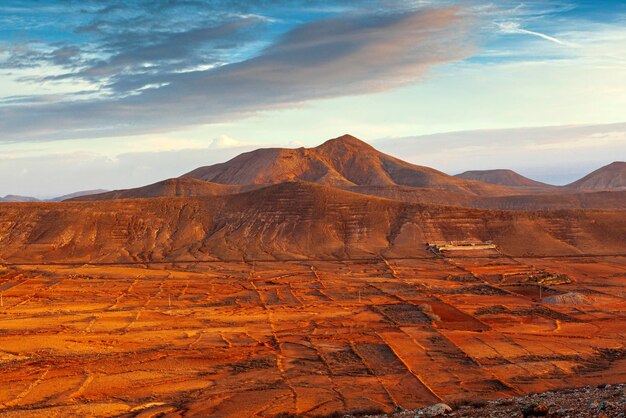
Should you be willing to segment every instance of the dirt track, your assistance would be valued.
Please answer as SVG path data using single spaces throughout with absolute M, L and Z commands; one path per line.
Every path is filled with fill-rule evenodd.
M 176 264 L 148 269 L 129 266 L 13 266 L 0 271 L 0 374 L 0 416 L 136 415 L 155 416 L 162 412 L 174 416 L 269 416 L 282 412 L 316 415 L 367 408 L 388 411 L 397 406 L 415 408 L 433 403 L 515 396 L 558 388 L 626 381 L 626 280 L 626 257 L 528 258 L 501 258 L 412 259 L 398 260 Z M 590 306 L 541 305 L 538 295 L 518 284 L 502 282 L 498 275 L 544 269 L 568 275 L 574 282 L 543 289 L 548 295 L 577 291 L 593 302 Z

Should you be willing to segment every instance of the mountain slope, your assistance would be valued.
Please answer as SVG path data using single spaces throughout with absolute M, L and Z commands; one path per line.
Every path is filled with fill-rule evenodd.
M 104 193 L 108 192 L 108 190 L 100 189 L 96 189 L 94 190 L 90 190 L 80 191 L 61 196 L 51 199 L 47 200 L 49 201 L 54 202 L 60 202 L 62 201 L 80 197 L 85 196 Z
M 579 180 L 565 186 L 566 189 L 573 190 L 626 190 L 626 162 L 617 161 L 596 170 Z
M 199 179 L 216 183 L 245 185 L 254 184 L 275 184 L 287 181 L 304 181 L 344 188 L 359 186 L 405 186 L 446 190 L 483 194 L 505 194 L 510 191 L 502 187 L 453 177 L 431 168 L 411 164 L 382 153 L 360 140 L 350 135 L 345 135 L 326 142 L 316 148 L 283 149 L 279 148 L 261 149 L 242 154 L 224 163 L 199 168 L 181 176 Z
M 493 170 L 478 170 L 468 171 L 455 175 L 455 177 L 470 180 L 476 180 L 494 184 L 512 187 L 543 188 L 550 187 L 554 187 L 547 184 L 532 180 L 519 174 L 512 170 L 506 169 L 495 169 Z
M 623 253 L 623 237 L 626 232 L 626 221 L 622 212 L 579 210 L 544 212 L 505 212 L 411 204 L 357 194 L 314 184 L 297 182 L 280 184 L 239 194 L 200 198 L 195 197 L 143 199 L 114 201 L 46 203 L 8 203 L 0 206 L 0 262 L 154 262 L 158 261 L 317 258 L 401 257 L 426 256 L 425 245 L 428 241 L 491 240 L 507 255 L 537 254 L 550 255 L 588 253 Z
M 120 190 L 77 197 L 70 200 L 77 201 L 90 201 L 120 199 L 151 198 L 162 197 L 180 197 L 203 196 L 213 196 L 236 193 L 243 189 L 239 186 L 219 184 L 190 178 L 176 178 L 162 181 L 146 186 L 136 188 Z
M 358 193 L 386 198 L 408 203 L 445 205 L 470 208 L 500 210 L 549 210 L 572 209 L 626 209 L 626 190 L 606 191 L 579 191 L 563 192 L 558 188 L 548 193 L 544 189 L 526 188 L 519 190 L 527 190 L 526 194 L 522 193 L 507 195 L 483 196 L 466 193 L 432 189 L 415 188 L 403 186 L 355 186 L 345 189 Z
M 626 190 L 617 190 L 613 191 L 594 191 L 563 193 L 548 193 L 506 196 L 487 197 L 476 197 L 469 206 L 485 209 L 506 210 L 548 210 L 571 209 L 611 209 L 626 210 Z

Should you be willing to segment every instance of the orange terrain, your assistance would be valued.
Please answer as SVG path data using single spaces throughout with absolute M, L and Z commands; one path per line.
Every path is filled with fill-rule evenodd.
M 388 411 L 397 406 L 412 408 L 442 401 L 451 402 L 471 398 L 495 398 L 565 387 L 626 381 L 626 257 L 592 256 L 531 257 L 473 256 L 451 254 L 446 257 L 311 261 L 215 262 L 133 265 L 10 265 L 0 270 L 0 369 L 0 416 L 240 416 L 272 416 L 286 411 L 311 416 L 362 409 Z M 540 286 L 532 278 L 545 276 L 547 272 L 560 280 Z
M 552 389 L 625 382 L 626 374 L 626 163 L 615 162 L 568 186 L 551 186 L 531 181 L 506 170 L 466 173 L 467 180 L 387 156 L 352 136 L 342 136 L 314 148 L 258 150 L 148 186 L 78 197 L 65 202 L 1 203 L 0 209 L 0 417 L 60 417 L 81 416 L 163 417 L 334 416 L 352 411 L 388 412 L 398 407 L 415 408 L 441 402 L 457 404 L 474 400 L 519 396 Z

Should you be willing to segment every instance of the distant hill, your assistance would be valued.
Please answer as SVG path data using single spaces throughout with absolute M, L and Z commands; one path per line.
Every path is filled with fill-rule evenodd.
M 0 197 L 0 202 L 39 202 L 43 201 L 52 202 L 60 202 L 69 199 L 81 196 L 107 192 L 107 190 L 99 189 L 94 190 L 81 191 L 65 195 L 50 199 L 38 199 L 33 197 L 13 195 L 8 195 L 4 197 L 5 198 Z
M 11 195 L 7 195 L 4 197 L 0 197 L 0 202 L 36 202 L 40 201 L 39 199 L 32 197 L 25 196 Z
M 320 184 L 365 195 L 381 197 L 408 203 L 430 204 L 491 209 L 516 210 L 544 210 L 586 208 L 603 209 L 623 209 L 626 205 L 621 194 L 613 192 L 593 193 L 589 190 L 585 191 L 571 190 L 534 181 L 509 170 L 491 170 L 466 172 L 457 176 L 451 176 L 430 168 L 411 164 L 382 153 L 366 143 L 350 135 L 344 135 L 312 148 L 286 149 L 277 148 L 257 150 L 242 154 L 224 163 L 198 168 L 177 179 L 170 179 L 142 187 L 76 197 L 70 200 L 92 201 L 100 200 L 169 197 L 192 197 L 229 195 L 284 182 L 301 181 Z
M 626 190 L 626 162 L 617 161 L 596 170 L 579 180 L 565 186 L 565 188 L 572 190 Z
M 476 193 L 503 193 L 494 186 L 484 183 L 472 182 L 451 176 L 431 168 L 411 164 L 380 152 L 368 144 L 350 135 L 343 135 L 314 148 L 285 149 L 281 148 L 260 149 L 242 154 L 224 163 L 201 167 L 181 176 L 199 179 L 216 183 L 244 185 L 257 184 L 275 184 L 288 181 L 303 181 L 341 188 L 348 188 L 356 186 L 404 186 Z
M 119 199 L 171 197 L 214 196 L 235 193 L 242 190 L 241 186 L 218 184 L 190 178 L 176 178 L 162 181 L 146 186 L 130 189 L 118 190 L 102 193 L 79 196 L 70 200 L 79 201 L 90 201 Z
M 94 201 L 99 200 L 221 196 L 232 195 L 286 182 L 302 182 L 327 186 L 335 189 L 412 204 L 431 204 L 471 208 L 503 210 L 611 209 L 626 209 L 625 162 L 617 162 L 602 168 L 567 186 L 553 186 L 529 179 L 511 170 L 468 171 L 453 177 L 431 168 L 412 164 L 382 153 L 366 143 L 350 135 L 343 135 L 312 148 L 285 149 L 281 148 L 260 149 L 242 154 L 226 162 L 198 168 L 180 177 L 136 188 L 111 191 L 93 190 L 74 193 L 51 200 Z M 13 196 L 8 196 L 1 201 L 37 201 L 36 199 Z
M 495 169 L 493 170 L 478 170 L 468 171 L 455 175 L 455 177 L 471 180 L 477 180 L 489 183 L 512 187 L 527 187 L 538 188 L 555 187 L 553 186 L 530 179 L 519 174 L 512 170 L 506 169 Z
M 53 202 L 58 202 L 78 197 L 89 195 L 97 194 L 101 193 L 108 192 L 108 190 L 100 189 L 97 189 L 93 190 L 89 190 L 76 192 L 51 199 L 47 200 Z

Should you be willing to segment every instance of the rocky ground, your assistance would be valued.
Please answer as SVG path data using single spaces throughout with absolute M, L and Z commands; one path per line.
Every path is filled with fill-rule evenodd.
M 548 408 L 535 410 L 572 417 L 585 416 L 581 411 L 592 400 L 598 402 L 587 416 L 621 416 L 615 412 L 620 405 L 613 385 L 595 394 L 598 384 L 626 384 L 626 280 L 626 257 L 490 258 L 409 259 L 334 261 L 211 262 L 138 265 L 37 265 L 0 267 L 0 418 L 42 417 L 224 417 L 341 418 L 348 413 L 356 416 L 389 414 L 399 404 L 406 410 L 405 417 L 425 416 L 434 410 L 417 410 L 442 401 L 449 403 L 455 417 L 521 416 L 522 407 L 533 401 Z M 543 269 L 572 277 L 574 282 L 551 289 L 551 294 L 574 292 L 592 296 L 596 304 L 577 306 L 540 304 L 534 288 L 500 282 L 500 276 Z M 564 387 L 588 387 L 590 400 L 574 392 L 519 400 L 512 397 Z M 491 405 L 478 399 L 510 399 Z M 448 279 L 455 276 L 473 277 L 475 282 Z
M 617 385 L 600 385 L 596 387 L 588 387 L 547 392 L 514 398 L 506 398 L 490 401 L 469 400 L 452 405 L 438 404 L 415 410 L 404 410 L 384 415 L 371 415 L 371 417 L 384 418 L 412 418 L 444 416 L 448 417 L 495 418 L 538 417 L 568 418 L 619 418 L 626 417 L 626 383 Z M 347 416 L 358 416 L 359 414 Z

